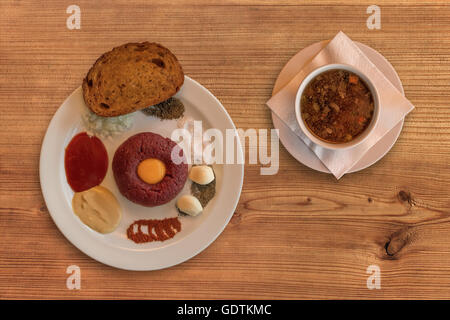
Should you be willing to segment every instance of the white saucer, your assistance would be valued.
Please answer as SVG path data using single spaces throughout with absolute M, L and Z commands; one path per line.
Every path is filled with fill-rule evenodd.
M 279 130 L 279 138 L 283 145 L 293 157 L 303 164 L 315 170 L 327 173 L 331 173 L 317 157 L 299 137 L 294 133 L 272 112 L 272 120 L 275 128 Z M 318 53 L 329 41 L 325 41 L 315 43 L 303 49 L 293 57 L 289 61 L 283 68 L 276 81 L 273 89 L 272 96 L 282 88 L 302 69 L 304 65 Z M 366 168 L 372 165 L 382 158 L 392 147 L 395 143 L 402 129 L 404 120 L 402 120 L 372 147 L 355 165 L 348 173 L 355 172 Z M 394 86 L 404 95 L 404 92 L 400 78 L 391 64 L 379 53 L 373 49 L 361 43 L 355 42 L 363 52 L 379 69 Z

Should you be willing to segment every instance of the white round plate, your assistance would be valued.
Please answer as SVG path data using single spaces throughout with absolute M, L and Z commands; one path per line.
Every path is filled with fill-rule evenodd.
M 41 150 L 40 161 L 40 179 L 42 191 L 49 211 L 55 223 L 68 240 L 83 252 L 94 259 L 111 266 L 129 270 L 153 270 L 173 266 L 189 259 L 203 250 L 216 239 L 226 226 L 233 214 L 240 196 L 244 176 L 243 155 L 239 144 L 237 148 L 237 164 L 217 164 L 213 165 L 216 176 L 216 195 L 208 204 L 202 213 L 196 217 L 179 216 L 183 229 L 173 238 L 163 242 L 153 242 L 142 244 L 137 244 L 127 238 L 126 231 L 129 225 L 138 219 L 158 219 L 178 216 L 175 206 L 176 198 L 165 205 L 149 208 L 132 203 L 120 194 L 114 180 L 111 168 L 111 162 L 115 151 L 119 145 L 129 137 L 139 132 L 150 131 L 170 138 L 172 131 L 177 128 L 177 120 L 161 120 L 138 111 L 133 114 L 134 124 L 130 130 L 113 138 L 102 139 L 108 152 L 109 164 L 107 175 L 101 185 L 106 187 L 114 193 L 120 204 L 123 211 L 122 219 L 118 227 L 114 232 L 104 235 L 94 231 L 82 223 L 72 210 L 71 203 L 73 192 L 66 180 L 64 164 L 64 156 L 65 148 L 75 134 L 84 130 L 81 115 L 86 109 L 80 86 L 67 98 L 54 115 L 47 130 Z M 192 79 L 186 76 L 184 84 L 176 96 L 185 104 L 185 116 L 202 121 L 203 130 L 214 127 L 225 133 L 227 129 L 236 130 L 232 120 L 220 102 L 208 90 Z M 189 180 L 179 195 L 189 194 L 190 184 Z M 238 145 L 240 139 L 234 139 Z
M 272 112 L 272 120 L 275 128 L 279 130 L 279 138 L 283 145 L 292 156 L 300 162 L 309 167 L 320 172 L 331 173 L 317 157 L 299 137 L 295 134 Z M 307 47 L 302 50 L 289 60 L 280 73 L 275 83 L 273 90 L 272 95 L 276 93 L 283 87 L 302 69 L 304 65 L 318 53 L 329 41 L 324 41 L 315 43 Z M 359 171 L 372 165 L 382 158 L 392 147 L 395 143 L 402 129 L 404 120 L 402 120 L 372 147 L 354 166 L 348 173 Z M 379 53 L 373 49 L 361 43 L 355 42 L 363 52 L 383 73 L 390 82 L 404 95 L 404 92 L 400 78 L 391 64 Z

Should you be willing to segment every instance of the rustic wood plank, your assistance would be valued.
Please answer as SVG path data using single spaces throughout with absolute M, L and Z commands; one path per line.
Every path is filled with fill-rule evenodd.
M 314 1 L 302 4 L 295 0 L 189 1 L 168 5 L 166 1 L 119 1 L 112 4 L 105 1 L 76 1 L 82 11 L 82 30 L 68 30 L 65 26 L 67 4 L 54 0 L 42 2 L 28 1 L 2 1 L 0 8 L 0 99 L 2 124 L 0 133 L 0 298 L 363 298 L 450 298 L 450 114 L 448 103 L 450 96 L 450 7 L 446 1 L 377 1 L 382 10 L 382 30 L 370 31 L 365 25 L 368 1 Z M 56 228 L 48 213 L 40 191 L 38 166 L 41 142 L 50 119 L 64 99 L 74 90 L 98 55 L 123 42 L 149 40 L 163 43 L 178 56 L 187 74 L 206 86 L 220 99 L 239 128 L 272 128 L 270 113 L 264 104 L 270 96 L 274 82 L 283 65 L 300 49 L 315 42 L 333 37 L 339 30 L 379 51 L 394 65 L 402 80 L 406 95 L 417 107 L 407 118 L 400 138 L 389 154 L 375 165 L 361 172 L 345 176 L 338 182 L 329 175 L 315 172 L 297 162 L 280 146 L 280 170 L 276 176 L 260 176 L 258 165 L 246 165 L 244 186 L 240 202 L 233 218 L 217 241 L 196 257 L 170 269 L 151 272 L 128 272 L 107 267 L 87 257 L 70 244 Z M 82 269 L 82 290 L 66 290 L 66 267 L 73 263 Z M 368 290 L 366 268 L 372 264 L 378 265 L 382 271 L 381 290 Z

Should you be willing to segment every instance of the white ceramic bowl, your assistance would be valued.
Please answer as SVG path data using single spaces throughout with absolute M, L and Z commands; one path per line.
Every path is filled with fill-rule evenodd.
M 314 143 L 325 148 L 337 150 L 345 149 L 353 147 L 359 144 L 365 140 L 373 129 L 374 128 L 379 117 L 379 99 L 377 90 L 367 76 L 353 66 L 342 64 L 329 64 L 316 69 L 306 76 L 305 78 L 301 83 L 298 90 L 295 101 L 295 111 L 298 124 L 305 135 Z M 330 70 L 337 70 L 335 69 L 345 70 L 353 73 L 359 76 L 367 85 L 372 95 L 374 103 L 374 111 L 372 119 L 369 125 L 361 134 L 351 141 L 343 143 L 333 143 L 327 142 L 315 136 L 308 128 L 301 115 L 301 97 L 305 88 L 306 88 L 310 81 L 320 74 Z

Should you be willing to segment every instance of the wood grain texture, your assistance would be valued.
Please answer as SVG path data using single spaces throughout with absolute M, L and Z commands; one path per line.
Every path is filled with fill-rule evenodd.
M 383 29 L 374 31 L 366 29 L 366 8 L 373 2 L 359 1 L 205 1 L 179 2 L 123 0 L 114 2 L 77 0 L 82 12 L 81 30 L 67 30 L 65 10 L 72 1 L 1 1 L 0 9 L 0 203 L 0 298 L 107 298 L 193 298 L 310 298 L 314 299 L 329 298 L 450 298 L 450 63 L 450 6 L 444 1 L 380 1 Z M 107 267 L 89 258 L 69 243 L 57 229 L 48 213 L 40 190 L 38 165 L 41 143 L 50 119 L 67 96 L 80 85 L 85 73 L 100 54 L 124 42 L 149 40 L 162 43 L 176 54 L 187 74 L 204 85 L 222 101 L 238 128 L 273 128 L 266 104 L 279 71 L 296 52 L 315 42 L 333 37 L 339 30 L 381 52 L 394 66 L 403 82 L 406 95 L 417 108 L 407 117 L 401 137 L 389 154 L 376 164 L 362 172 L 346 175 L 339 182 L 329 175 L 312 171 L 292 158 L 284 148 L 280 146 L 280 170 L 276 176 L 260 176 L 258 165 L 246 165 L 242 196 L 233 218 L 220 237 L 209 247 L 193 259 L 169 269 L 151 272 L 128 272 Z M 82 290 L 66 290 L 66 267 L 72 264 L 80 266 L 82 274 Z M 368 290 L 366 268 L 373 263 L 381 268 L 381 290 Z

